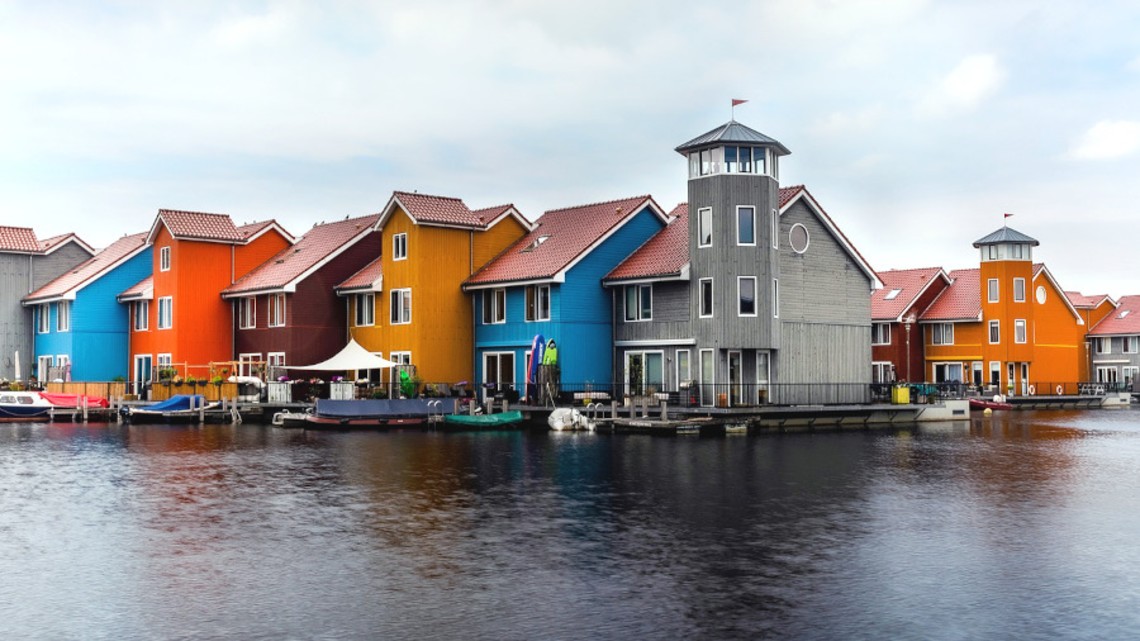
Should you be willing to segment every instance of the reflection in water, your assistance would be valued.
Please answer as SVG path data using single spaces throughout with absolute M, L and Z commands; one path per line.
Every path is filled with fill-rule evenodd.
M 1140 445 L 1133 411 L 1022 413 L 889 431 L 700 439 L 553 434 L 317 433 L 245 425 L 204 427 L 0 425 L 0 636 L 7 638 L 365 639 L 370 638 L 1122 638 L 1138 625 L 1140 555 L 1131 541 L 1138 526 L 1134 464 Z

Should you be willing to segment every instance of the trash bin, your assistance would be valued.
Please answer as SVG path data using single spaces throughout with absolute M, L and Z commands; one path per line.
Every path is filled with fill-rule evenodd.
M 721 408 L 728 408 L 728 397 L 727 393 L 717 393 L 717 406 Z
M 903 385 L 896 385 L 892 390 L 891 398 L 893 404 L 910 404 L 910 390 L 909 386 Z

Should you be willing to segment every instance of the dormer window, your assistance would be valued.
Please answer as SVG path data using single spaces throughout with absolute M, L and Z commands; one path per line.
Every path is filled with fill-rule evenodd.
M 535 239 L 524 251 L 531 251 L 537 248 L 549 239 L 551 237 L 548 235 L 542 235 Z

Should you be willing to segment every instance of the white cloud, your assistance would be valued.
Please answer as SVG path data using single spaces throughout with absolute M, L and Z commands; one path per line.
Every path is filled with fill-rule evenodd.
M 929 115 L 945 115 L 955 112 L 973 110 L 985 100 L 994 94 L 1004 84 L 1007 74 L 994 55 L 980 54 L 966 57 L 938 83 L 938 85 L 920 102 L 920 112 Z
M 1140 122 L 1124 120 L 1114 121 L 1104 120 L 1093 125 L 1078 141 L 1070 153 L 1071 157 L 1081 160 L 1100 160 L 1117 158 L 1129 155 L 1140 151 Z

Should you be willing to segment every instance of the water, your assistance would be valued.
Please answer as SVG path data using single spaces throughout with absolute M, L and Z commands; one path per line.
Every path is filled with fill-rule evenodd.
M 248 425 L 191 427 L 141 426 L 0 425 L 0 639 L 493 639 L 786 638 L 808 639 L 1121 639 L 1140 629 L 1140 474 L 1140 411 L 1019 413 L 963 423 L 866 432 L 690 438 L 523 433 L 315 433 Z

